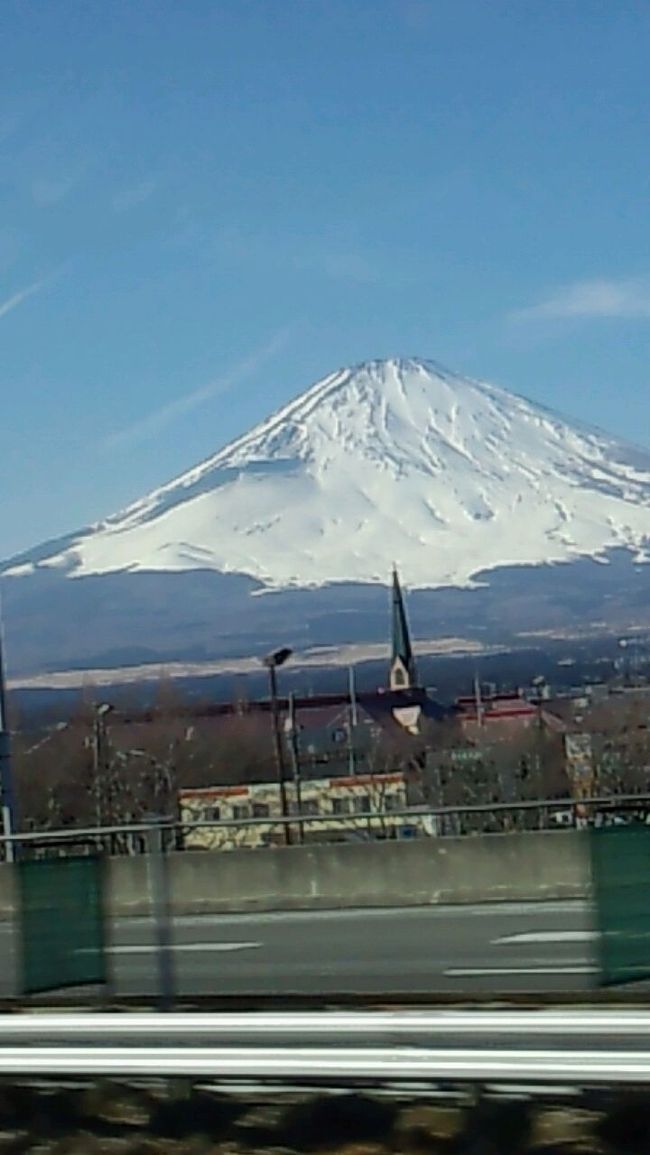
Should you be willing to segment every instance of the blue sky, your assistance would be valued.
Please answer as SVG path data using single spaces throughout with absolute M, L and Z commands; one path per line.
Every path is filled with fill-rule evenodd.
M 48 0 L 5 0 L 0 9 L 0 387 L 2 402 L 0 557 L 104 516 L 209 454 L 322 375 L 343 364 L 394 354 L 429 356 L 467 374 L 481 376 L 650 446 L 650 80 L 650 6 L 643 0 L 213 0 Z

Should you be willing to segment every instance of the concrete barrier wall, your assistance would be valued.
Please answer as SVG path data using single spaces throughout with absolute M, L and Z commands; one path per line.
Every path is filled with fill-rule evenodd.
M 581 832 L 563 831 L 453 838 L 424 838 L 410 842 L 347 844 L 222 852 L 188 852 L 169 855 L 172 909 L 178 915 L 259 911 L 396 906 L 585 898 L 591 890 L 587 835 Z M 146 857 L 122 857 L 109 860 L 109 907 L 112 918 L 149 914 L 149 865 Z M 0 863 L 0 921 L 12 918 L 16 905 L 14 867 Z
M 395 906 L 584 898 L 591 891 L 587 837 L 581 832 L 567 831 L 416 840 L 411 842 L 347 844 L 222 852 L 190 852 L 171 854 L 169 862 L 173 911 L 178 914 Z M 110 889 L 112 913 L 117 916 L 140 915 L 148 913 L 148 879 L 146 858 L 121 858 L 110 861 Z

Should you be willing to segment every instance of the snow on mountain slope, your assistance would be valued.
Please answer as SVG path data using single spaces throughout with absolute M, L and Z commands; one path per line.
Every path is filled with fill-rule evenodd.
M 321 585 L 333 581 L 383 582 L 394 559 L 411 586 L 467 585 L 478 571 L 505 565 L 569 560 L 619 546 L 632 547 L 642 558 L 650 535 L 650 454 L 562 418 L 500 388 L 457 376 L 425 360 L 372 361 L 328 376 L 282 410 L 202 464 L 113 517 L 70 540 L 62 551 L 19 567 L 23 573 L 38 567 L 62 567 L 71 577 L 119 571 L 208 569 L 250 575 L 270 587 Z

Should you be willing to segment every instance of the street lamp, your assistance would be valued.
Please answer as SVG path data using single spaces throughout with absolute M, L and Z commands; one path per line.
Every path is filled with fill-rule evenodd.
M 108 779 L 110 768 L 107 755 L 108 738 L 106 726 L 107 716 L 115 709 L 110 703 L 100 703 L 93 706 L 93 766 L 95 801 L 96 821 L 97 828 L 102 826 L 104 817 L 104 800 L 108 801 L 109 809 L 112 801 L 110 796 L 112 783 L 103 779 Z
M 280 728 L 279 711 L 277 687 L 277 669 L 285 664 L 292 654 L 292 649 L 288 647 L 283 647 L 268 654 L 262 660 L 262 664 L 269 670 L 270 696 L 275 753 L 280 795 L 280 802 L 282 817 L 286 820 L 288 816 L 288 809 L 286 787 L 286 776 L 283 744 Z M 288 824 L 285 820 L 284 827 L 285 841 L 286 845 L 291 845 L 291 832 Z

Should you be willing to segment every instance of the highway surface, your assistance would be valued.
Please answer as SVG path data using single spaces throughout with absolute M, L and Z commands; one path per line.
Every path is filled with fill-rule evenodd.
M 596 946 L 589 907 L 584 903 L 566 902 L 396 909 L 329 911 L 187 917 L 175 921 L 172 952 L 177 992 L 188 995 L 357 993 L 552 992 L 590 989 L 597 981 Z M 120 920 L 111 929 L 109 948 L 115 993 L 134 995 L 155 993 L 157 976 L 153 926 L 149 919 Z M 0 928 L 0 994 L 11 994 L 15 974 L 9 927 Z
M 177 920 L 173 952 L 178 988 L 187 994 L 353 992 L 552 991 L 593 987 L 596 977 L 595 938 L 586 904 L 566 903 L 349 911 L 228 916 Z M 152 927 L 148 921 L 120 922 L 111 951 L 118 991 L 133 993 L 151 989 L 155 969 L 150 949 Z

